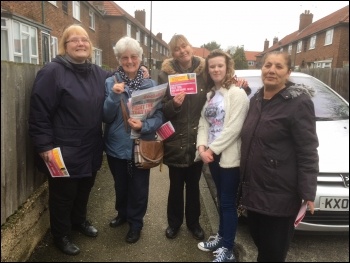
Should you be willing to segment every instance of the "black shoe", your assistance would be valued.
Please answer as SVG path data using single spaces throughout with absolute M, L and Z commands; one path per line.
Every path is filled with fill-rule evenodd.
M 79 254 L 80 250 L 74 243 L 72 243 L 70 239 L 66 236 L 59 238 L 55 237 L 54 239 L 54 243 L 57 248 L 58 248 L 64 253 L 68 255 L 75 255 Z
M 127 220 L 126 219 L 119 216 L 117 216 L 117 217 L 110 221 L 109 226 L 114 228 L 119 226 L 125 223 L 126 223 Z
M 92 226 L 90 222 L 86 220 L 86 221 L 78 225 L 74 225 L 73 228 L 74 229 L 78 231 L 87 236 L 91 237 L 95 237 L 99 234 L 98 233 L 97 229 L 93 226 Z
M 126 242 L 130 243 L 134 243 L 138 241 L 140 237 L 141 230 L 137 230 L 129 229 L 129 230 L 126 236 Z
M 174 239 L 177 235 L 179 231 L 179 228 L 173 228 L 169 226 L 168 226 L 166 230 L 166 237 L 170 239 Z
M 189 228 L 190 231 L 195 239 L 199 240 L 203 240 L 204 238 L 204 230 L 200 227 L 202 226 L 197 225 L 199 226 L 197 226 L 193 228 Z

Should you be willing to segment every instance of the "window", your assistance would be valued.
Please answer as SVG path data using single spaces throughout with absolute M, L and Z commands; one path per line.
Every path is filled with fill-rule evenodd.
M 47 1 L 50 3 L 56 6 L 57 6 L 57 1 Z
M 13 21 L 13 44 L 14 48 L 13 57 L 13 61 L 18 62 L 37 64 L 39 63 L 38 58 L 37 35 L 37 29 L 33 27 L 21 23 L 17 21 Z
M 62 1 L 62 9 L 65 14 L 68 14 L 68 1 Z
M 281 47 L 280 50 L 280 52 L 283 52 L 283 47 Z
M 58 41 L 57 37 L 52 36 L 51 39 L 51 58 L 55 58 L 57 56 L 58 52 Z
M 255 62 L 254 64 L 254 61 L 248 61 L 248 66 L 254 66 Z
M 316 35 L 315 35 L 311 37 L 310 40 L 310 44 L 309 49 L 315 49 L 316 39 Z
M 99 66 L 102 66 L 102 50 L 95 48 L 93 48 L 92 57 L 92 63 L 93 63 Z
M 131 26 L 128 22 L 127 27 L 127 36 L 130 37 L 131 37 Z
M 89 26 L 91 29 L 95 29 L 95 15 L 93 11 L 93 10 L 90 9 L 89 12 Z
M 144 37 L 144 45 L 147 46 L 148 46 L 148 38 L 146 34 Z
M 140 41 L 140 31 L 141 30 L 137 29 L 136 35 L 136 39 L 139 43 Z
M 158 51 L 158 43 L 156 43 L 156 51 Z
M 44 65 L 49 62 L 50 62 L 50 37 L 48 33 L 42 32 L 41 38 L 42 48 L 42 62 Z
M 73 16 L 75 19 L 80 21 L 80 1 L 73 1 Z
M 9 40 L 10 38 L 9 33 L 10 35 L 9 21 L 10 20 L 6 19 L 1 18 L 1 60 L 10 60 L 10 47 L 13 45 L 9 45 Z
M 314 63 L 314 67 L 317 68 L 331 68 L 332 64 L 332 59 L 326 59 L 328 60 L 319 61 L 315 61 Z
M 303 41 L 299 40 L 297 46 L 297 53 L 300 53 L 302 48 L 302 42 Z
M 333 36 L 333 29 L 331 29 L 327 31 L 326 34 L 325 41 L 325 45 L 329 45 L 332 44 Z
M 291 55 L 292 53 L 292 45 L 291 43 L 288 47 L 288 54 Z

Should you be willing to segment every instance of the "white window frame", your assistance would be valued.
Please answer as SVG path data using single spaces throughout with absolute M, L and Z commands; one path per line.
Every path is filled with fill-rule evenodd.
M 292 53 L 292 45 L 291 43 L 288 47 L 288 54 L 291 55 Z
M 144 45 L 147 46 L 148 46 L 148 38 L 146 34 L 145 33 L 144 40 Z
M 309 51 L 311 49 L 315 49 L 316 43 L 316 35 L 315 35 L 310 38 L 310 42 Z
M 1 53 L 3 53 L 7 56 L 6 61 L 13 61 L 13 49 L 14 47 L 11 40 L 12 40 L 12 27 L 11 20 L 7 18 L 1 18 L 1 34 L 6 33 L 7 39 L 7 43 L 3 37 L 1 37 Z M 1 60 L 3 60 L 3 56 L 1 56 Z M 4 26 L 3 24 L 4 21 Z
M 12 60 L 9 60 L 21 63 L 39 64 L 38 45 L 38 43 L 37 28 L 31 26 L 20 22 L 18 21 L 13 20 L 11 24 L 17 24 L 18 22 L 19 28 L 20 37 L 19 44 L 20 51 L 16 52 L 15 48 L 12 53 Z M 28 46 L 29 58 L 29 62 L 25 61 L 24 63 L 23 40 L 23 36 L 29 37 L 28 43 L 29 47 Z M 16 34 L 12 34 L 12 38 L 11 41 L 14 47 L 15 47 L 15 40 L 14 35 Z M 34 31 L 33 37 L 30 33 L 31 30 L 35 30 Z M 29 31 L 25 31 L 23 28 L 28 27 Z M 15 61 L 15 57 L 21 61 Z M 33 54 L 33 47 L 35 50 L 35 54 Z M 33 60 L 36 60 L 36 63 L 32 63 Z M 14 26 L 12 26 L 12 31 L 14 30 Z M 35 47 L 32 46 L 34 42 Z
M 302 49 L 302 40 L 299 40 L 297 44 L 297 48 L 296 53 L 300 53 Z
M 131 24 L 127 23 L 127 36 L 130 37 L 131 37 Z
M 331 30 L 327 30 L 325 38 L 325 44 L 323 45 L 331 45 L 333 40 L 333 37 L 334 29 L 329 29 Z
M 158 53 L 158 43 L 156 41 L 156 50 Z
M 80 1 L 73 1 L 73 18 L 74 18 L 79 21 L 80 21 Z
M 58 53 L 58 38 L 53 36 L 51 36 L 51 59 L 56 57 Z
M 48 2 L 57 7 L 57 1 L 48 1 Z
M 95 30 L 95 14 L 93 10 L 91 9 L 89 9 L 89 27 L 94 30 Z
M 102 65 L 102 50 L 94 47 L 93 49 L 92 56 L 92 63 L 97 65 L 101 67 Z
M 327 60 L 315 61 L 314 64 L 314 68 L 331 68 L 332 66 L 332 59 L 325 59 Z
M 140 36 L 141 34 L 139 29 L 137 29 L 136 35 L 136 39 L 140 44 Z

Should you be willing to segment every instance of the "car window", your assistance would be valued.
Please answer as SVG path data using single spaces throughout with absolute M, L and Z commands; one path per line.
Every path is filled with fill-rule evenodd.
M 316 95 L 312 99 L 314 103 L 315 109 L 316 118 L 319 120 L 330 120 L 349 119 L 349 108 L 348 104 L 341 99 L 327 86 L 322 82 L 314 78 L 304 77 L 299 77 L 291 76 L 290 79 L 293 83 L 302 84 L 309 86 L 314 87 L 316 91 Z M 249 97 L 250 98 L 255 94 L 258 89 L 262 87 L 262 82 L 260 76 L 255 77 L 243 76 L 247 80 L 252 91 Z

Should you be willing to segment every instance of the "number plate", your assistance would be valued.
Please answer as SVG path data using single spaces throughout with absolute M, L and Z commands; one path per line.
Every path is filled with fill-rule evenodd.
M 345 197 L 320 197 L 320 210 L 327 211 L 349 211 L 349 199 Z

